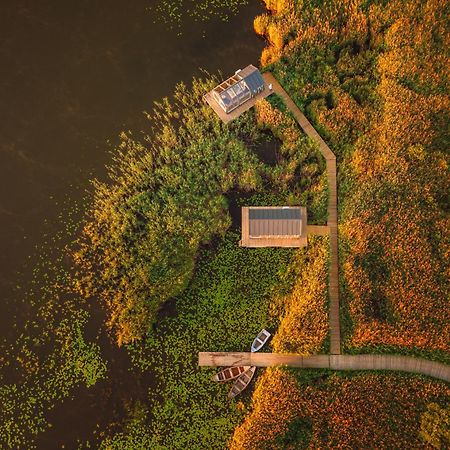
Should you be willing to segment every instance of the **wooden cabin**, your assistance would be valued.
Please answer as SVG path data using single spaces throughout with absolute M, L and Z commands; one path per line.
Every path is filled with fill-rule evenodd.
M 307 213 L 305 207 L 292 207 L 288 206 L 278 207 L 275 206 L 271 207 L 242 207 L 242 224 L 241 228 L 242 232 L 240 246 L 245 247 L 303 247 L 307 246 Z
M 229 122 L 253 106 L 258 99 L 267 97 L 272 91 L 264 80 L 259 70 L 253 64 L 248 66 L 235 72 L 235 74 L 217 86 L 203 97 L 204 101 L 208 103 L 225 123 Z
M 226 113 L 229 113 L 248 100 L 264 90 L 264 81 L 262 76 L 258 69 L 251 64 L 244 69 L 236 71 L 235 75 L 234 75 L 222 83 L 211 91 L 214 99 Z

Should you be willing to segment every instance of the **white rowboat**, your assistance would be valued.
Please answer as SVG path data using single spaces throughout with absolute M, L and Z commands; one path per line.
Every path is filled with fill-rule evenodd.
M 271 335 L 267 330 L 263 329 L 257 336 L 254 340 L 251 346 L 251 352 L 256 352 L 260 350 L 265 344 L 267 342 Z

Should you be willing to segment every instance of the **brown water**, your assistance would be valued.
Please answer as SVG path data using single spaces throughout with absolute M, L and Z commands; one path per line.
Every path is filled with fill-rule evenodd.
M 158 3 L 152 0 L 79 0 L 75 2 L 56 0 L 0 0 L 0 307 L 0 339 L 11 337 L 14 324 L 23 320 L 21 292 L 16 286 L 29 284 L 37 252 L 34 248 L 44 246 L 44 235 L 53 236 L 61 227 L 59 216 L 63 210 L 61 204 L 80 200 L 92 177 L 104 177 L 104 166 L 110 159 L 109 151 L 117 142 L 118 133 L 125 129 L 140 130 L 144 122 L 142 111 L 151 109 L 152 102 L 170 94 L 179 80 L 189 83 L 191 77 L 201 75 L 199 68 L 228 75 L 250 63 L 257 64 L 263 44 L 252 31 L 253 18 L 264 10 L 261 2 L 253 0 L 228 22 L 216 20 L 200 24 L 187 17 L 181 25 L 181 37 L 160 22 L 154 23 L 154 14 L 147 9 Z M 76 399 L 54 410 L 49 416 L 55 427 L 40 439 L 39 448 L 73 448 L 77 439 L 86 439 L 117 399 L 127 395 L 127 391 L 144 389 L 141 379 L 129 377 L 131 382 L 126 384 L 128 361 L 123 353 L 111 348 L 105 348 L 111 368 L 109 375 L 113 381 L 104 386 L 104 391 L 80 389 L 75 393 Z M 102 396 L 107 391 L 111 395 L 107 398 Z

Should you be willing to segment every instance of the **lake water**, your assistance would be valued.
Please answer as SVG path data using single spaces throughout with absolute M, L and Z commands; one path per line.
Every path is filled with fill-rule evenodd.
M 259 0 L 252 0 L 227 22 L 214 19 L 201 24 L 187 17 L 181 25 L 181 36 L 160 21 L 154 22 L 156 1 L 80 0 L 76 2 L 52 0 L 15 0 L 0 2 L 0 297 L 2 312 L 0 316 L 1 338 L 11 338 L 15 322 L 22 320 L 23 301 L 20 287 L 29 283 L 39 248 L 61 228 L 62 205 L 78 201 L 89 187 L 89 179 L 106 175 L 104 168 L 121 130 L 140 130 L 145 120 L 142 111 L 151 109 L 153 101 L 170 95 L 176 83 L 201 75 L 200 68 L 228 75 L 250 63 L 257 64 L 264 43 L 253 33 L 253 18 L 264 10 Z M 136 378 L 127 385 L 120 381 L 107 383 L 96 390 L 78 389 L 75 400 L 70 400 L 50 413 L 49 418 L 54 425 L 52 430 L 43 434 L 39 441 L 39 448 L 74 448 L 77 439 L 87 439 L 102 419 L 111 420 L 105 411 L 132 389 L 145 390 L 141 379 Z M 110 348 L 114 378 L 127 378 L 128 361 L 122 353 Z M 100 393 L 110 392 L 107 401 Z

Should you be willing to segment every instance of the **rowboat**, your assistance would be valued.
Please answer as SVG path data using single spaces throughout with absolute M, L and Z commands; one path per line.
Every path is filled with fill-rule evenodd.
M 270 337 L 271 335 L 267 330 L 263 329 L 257 336 L 254 340 L 251 346 L 251 352 L 256 352 L 260 350 L 264 345 Z
M 228 367 L 219 372 L 212 377 L 213 382 L 214 381 L 223 383 L 231 380 L 235 379 L 245 372 L 251 367 L 249 366 L 240 366 L 236 367 Z
M 239 394 L 248 386 L 252 379 L 254 375 L 256 370 L 256 366 L 252 366 L 242 374 L 238 377 L 228 395 L 229 398 L 233 398 L 237 396 Z

